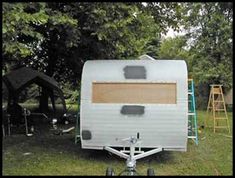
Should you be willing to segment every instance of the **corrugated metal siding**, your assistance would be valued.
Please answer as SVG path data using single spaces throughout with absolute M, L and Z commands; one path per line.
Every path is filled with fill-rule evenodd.
M 172 150 L 186 150 L 187 144 L 187 114 L 188 110 L 187 91 L 187 70 L 185 61 L 173 60 L 159 60 L 155 61 L 145 60 L 100 60 L 96 61 L 90 61 L 85 63 L 82 76 L 81 101 L 80 120 L 81 118 L 81 130 L 90 130 L 92 134 L 92 140 L 82 140 L 82 148 L 102 149 L 105 146 L 129 146 L 126 142 L 120 141 L 131 136 L 136 136 L 138 132 L 142 140 L 141 147 L 158 147 L 169 148 Z M 145 106 L 145 114 L 138 116 L 132 116 L 122 115 L 120 112 L 122 105 L 128 105 L 128 103 L 118 104 L 91 103 L 92 89 L 92 82 L 164 82 L 168 83 L 175 82 L 177 83 L 177 104 L 146 104 L 136 103 L 135 105 Z M 146 69 L 146 79 L 125 79 L 123 72 L 123 68 L 128 65 L 133 65 L 144 66 Z

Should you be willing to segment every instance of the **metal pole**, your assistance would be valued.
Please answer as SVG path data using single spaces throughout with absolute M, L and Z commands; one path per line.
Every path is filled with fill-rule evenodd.
M 135 156 L 134 157 L 135 160 L 146 157 L 147 156 L 160 152 L 164 149 L 161 148 L 158 148 L 151 150 L 141 154 L 139 154 Z
M 27 118 L 26 108 L 24 108 L 24 113 L 25 123 L 26 135 L 28 135 L 28 131 Z
M 8 113 L 6 116 L 7 117 L 8 127 L 8 134 L 10 137 L 11 133 L 11 129 L 10 116 Z
M 103 148 L 108 151 L 121 157 L 127 159 L 130 157 L 126 154 L 116 150 L 110 147 L 106 146 L 106 147 Z
M 2 125 L 3 137 L 5 137 L 5 128 L 3 123 Z

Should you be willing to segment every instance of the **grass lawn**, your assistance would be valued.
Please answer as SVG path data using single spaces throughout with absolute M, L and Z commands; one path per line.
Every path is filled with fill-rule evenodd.
M 74 144 L 74 133 L 62 135 L 53 135 L 49 130 L 46 126 L 44 130 L 48 129 L 48 133 L 40 130 L 32 137 L 27 137 L 23 134 L 13 135 L 3 139 L 2 166 L 2 174 L 5 175 L 105 175 L 106 168 L 110 166 L 114 168 L 115 173 L 119 174 L 125 167 L 125 159 L 120 158 L 116 155 L 112 155 L 106 151 L 92 150 L 82 150 L 80 144 Z M 146 175 L 147 168 L 152 167 L 155 171 L 155 175 L 233 175 L 232 168 L 232 133 L 228 134 L 226 130 L 222 129 L 217 133 L 213 133 L 212 127 L 207 129 L 203 129 L 199 135 L 199 144 L 197 147 L 192 140 L 189 140 L 187 152 L 161 152 L 151 156 L 146 157 L 137 161 L 137 171 L 142 175 Z M 198 111 L 198 125 L 201 126 L 206 115 L 206 111 Z M 232 127 L 232 113 L 229 113 L 230 127 Z M 75 107 L 71 107 L 71 112 L 76 112 Z

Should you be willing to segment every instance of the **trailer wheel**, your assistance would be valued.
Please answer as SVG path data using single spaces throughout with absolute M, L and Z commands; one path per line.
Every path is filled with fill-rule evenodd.
M 147 176 L 155 176 L 154 170 L 151 168 L 150 167 L 147 171 Z
M 106 169 L 106 176 L 114 176 L 114 172 L 113 168 L 109 167 Z

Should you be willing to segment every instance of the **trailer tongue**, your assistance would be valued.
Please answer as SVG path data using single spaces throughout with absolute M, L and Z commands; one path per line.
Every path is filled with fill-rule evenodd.
M 145 152 L 141 150 L 141 139 L 139 138 L 139 134 L 137 134 L 137 138 L 133 137 L 133 136 L 129 138 L 125 139 L 122 139 L 122 141 L 126 141 L 130 144 L 130 148 L 128 151 L 124 146 L 123 150 L 118 150 L 107 146 L 103 148 L 108 151 L 121 157 L 126 159 L 126 169 L 125 169 L 118 175 L 138 175 L 138 173 L 136 169 L 136 160 L 139 159 L 143 158 L 148 156 L 159 152 L 163 150 L 162 148 L 155 148 Z M 106 171 L 106 175 L 109 176 L 113 176 L 114 174 L 115 176 L 114 171 L 112 168 L 108 167 Z M 153 169 L 148 169 L 147 174 L 148 175 L 154 175 L 154 173 Z M 137 148 L 138 150 L 135 149 Z

